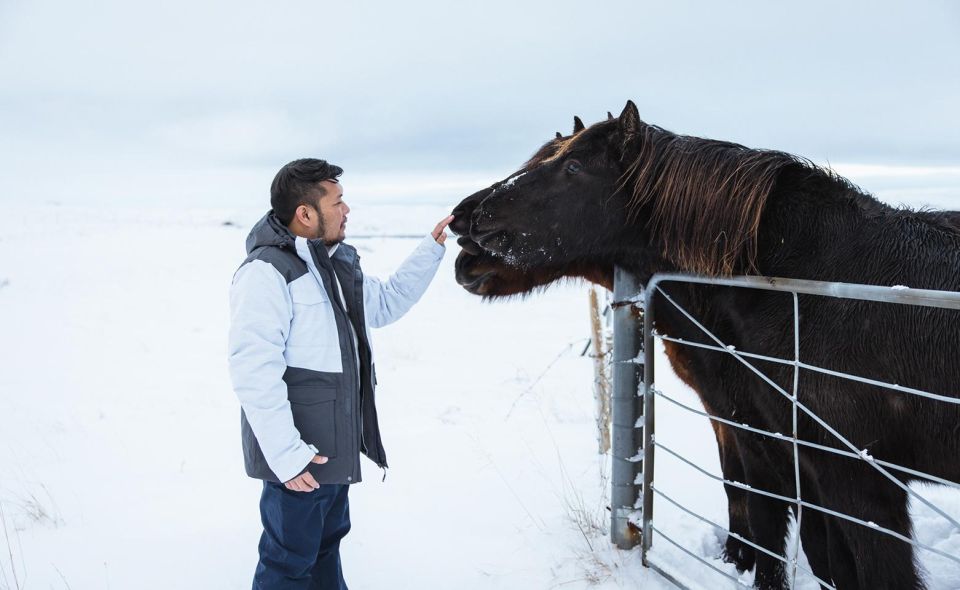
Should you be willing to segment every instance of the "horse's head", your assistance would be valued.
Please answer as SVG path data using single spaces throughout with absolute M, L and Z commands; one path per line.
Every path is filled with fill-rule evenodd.
M 535 273 L 529 273 L 519 268 L 505 264 L 502 259 L 489 252 L 483 250 L 470 236 L 471 218 L 477 206 L 494 191 L 500 183 L 496 183 L 471 195 L 458 204 L 452 213 L 456 218 L 450 226 L 451 230 L 460 235 L 458 242 L 462 249 L 455 263 L 455 273 L 457 282 L 469 292 L 486 297 L 499 297 L 525 293 L 537 287 L 555 280 L 556 276 L 542 277 Z M 553 155 L 570 136 L 564 136 L 557 131 L 556 137 L 542 145 L 537 151 L 515 174 L 521 174 L 541 161 Z M 576 117 L 574 129 L 574 134 L 582 129 L 582 124 Z
M 823 174 L 813 166 L 781 152 L 751 149 L 733 143 L 679 135 L 641 121 L 636 106 L 629 100 L 621 115 L 585 128 L 578 120 L 572 136 L 559 137 L 544 146 L 533 159 L 511 176 L 465 199 L 453 213 L 459 216 L 452 229 L 460 235 L 464 250 L 457 264 L 457 279 L 468 291 L 487 296 L 509 295 L 526 292 L 564 277 L 583 277 L 610 287 L 615 264 L 627 268 L 642 281 L 657 272 L 678 270 L 718 276 L 757 270 L 759 224 L 768 198 L 783 170 L 793 168 L 801 174 Z
M 619 247 L 613 246 L 624 233 L 625 211 L 630 192 L 617 191 L 618 183 L 625 170 L 622 164 L 625 133 L 633 120 L 639 121 L 635 106 L 629 102 L 623 114 L 587 128 L 577 118 L 572 136 L 560 136 L 544 145 L 531 160 L 509 177 L 466 198 L 453 212 L 458 218 L 450 228 L 462 236 L 458 241 L 463 248 L 456 265 L 456 280 L 470 292 L 490 297 L 525 293 L 564 277 L 580 277 L 608 287 L 612 287 L 613 263 Z M 637 235 L 631 234 L 628 241 L 634 242 Z

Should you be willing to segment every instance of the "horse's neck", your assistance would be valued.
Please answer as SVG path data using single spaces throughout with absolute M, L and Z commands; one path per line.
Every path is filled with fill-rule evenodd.
M 769 199 L 759 228 L 757 273 L 766 276 L 826 281 L 948 290 L 960 290 L 960 232 L 952 231 L 945 222 L 934 220 L 938 215 L 896 210 L 841 184 L 824 182 L 821 186 L 803 186 L 803 190 L 775 190 Z M 681 305 L 706 326 L 720 335 L 730 324 L 739 322 L 756 304 L 757 292 L 745 289 L 725 290 L 705 286 L 675 284 L 667 284 L 666 291 Z M 658 324 L 663 324 L 667 333 L 675 332 L 683 338 L 700 339 L 701 333 L 665 300 L 658 313 Z
M 853 188 L 825 183 L 822 187 L 800 190 L 777 190 L 771 195 L 761 222 L 758 239 L 758 271 L 762 275 L 816 280 L 886 285 L 906 285 L 919 288 L 944 289 L 960 289 L 960 235 L 925 219 L 924 214 L 896 210 L 858 192 Z

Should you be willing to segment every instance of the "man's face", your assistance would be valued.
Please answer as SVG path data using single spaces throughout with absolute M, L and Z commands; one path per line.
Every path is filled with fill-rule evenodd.
M 327 180 L 319 183 L 325 190 L 325 195 L 319 199 L 320 213 L 317 231 L 317 238 L 322 238 L 326 245 L 331 245 L 342 242 L 345 238 L 345 227 L 350 209 L 343 199 L 343 188 L 339 182 Z

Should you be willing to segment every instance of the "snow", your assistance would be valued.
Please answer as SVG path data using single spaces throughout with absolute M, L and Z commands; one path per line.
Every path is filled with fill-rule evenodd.
M 262 210 L 112 209 L 40 205 L 8 209 L 0 219 L 0 432 L 0 588 L 249 589 L 260 528 L 257 506 L 260 484 L 243 475 L 238 409 L 226 371 L 227 287 L 243 255 L 243 237 Z M 618 551 L 607 541 L 609 462 L 597 453 L 590 358 L 577 356 L 589 332 L 586 286 L 563 285 L 529 299 L 484 304 L 452 281 L 456 245 L 452 241 L 434 286 L 406 318 L 373 334 L 378 367 L 380 416 L 391 467 L 384 483 L 374 465 L 365 461 L 364 482 L 351 488 L 353 529 L 342 546 L 346 580 L 354 588 L 392 588 L 408 584 L 424 588 L 672 588 L 669 582 L 641 565 L 638 551 Z M 656 460 L 657 488 L 712 522 L 727 524 L 723 485 L 664 452 Z M 721 473 L 710 422 L 670 403 L 657 405 L 657 440 L 713 474 Z M 441 205 L 355 205 L 347 234 L 425 234 L 449 209 Z M 719 569 L 737 578 L 734 568 L 718 560 L 725 534 L 658 498 L 653 516 L 658 529 Z M 656 534 L 651 559 L 680 579 L 708 588 L 733 585 Z M 918 540 L 954 556 L 960 554 L 960 533 L 926 506 L 911 506 Z M 412 239 L 356 240 L 367 273 L 387 275 L 416 244 Z M 932 590 L 960 587 L 960 566 L 939 555 L 918 552 Z M 656 383 L 681 402 L 700 408 L 698 398 L 672 374 L 660 349 Z M 955 518 L 960 518 L 960 492 L 945 487 L 919 486 L 925 496 Z M 801 589 L 817 587 L 801 573 Z M 738 578 L 750 585 L 752 573 Z
M 61 207 L 6 210 L 0 225 L 0 311 L 0 416 L 0 500 L 10 544 L 0 534 L 0 588 L 24 588 L 249 589 L 260 529 L 257 507 L 260 484 L 244 476 L 239 443 L 239 410 L 229 384 L 226 365 L 227 287 L 242 257 L 244 236 L 261 211 L 114 211 Z M 606 538 L 608 468 L 596 450 L 591 358 L 577 356 L 590 332 L 585 286 L 560 287 L 532 301 L 484 304 L 452 281 L 456 245 L 451 239 L 443 268 L 422 302 L 398 323 L 373 333 L 378 369 L 380 414 L 391 467 L 384 483 L 376 466 L 364 460 L 364 482 L 351 488 L 353 530 L 343 544 L 344 568 L 351 588 L 387 588 L 404 579 L 424 588 L 669 587 L 640 565 L 638 553 L 613 550 Z M 376 233 L 375 223 L 389 224 L 390 233 L 424 233 L 446 214 L 447 207 L 414 207 L 403 216 L 394 208 L 355 206 L 350 220 L 354 234 Z M 415 240 L 373 239 L 356 242 L 368 273 L 387 275 L 416 244 Z
M 502 184 L 500 188 L 507 189 L 512 187 L 516 182 L 518 180 L 528 173 L 524 172 L 519 174 L 518 174 L 511 177 L 506 181 Z

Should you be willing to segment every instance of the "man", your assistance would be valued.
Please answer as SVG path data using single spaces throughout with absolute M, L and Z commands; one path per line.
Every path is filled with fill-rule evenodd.
M 356 249 L 343 243 L 348 211 L 338 179 L 343 169 L 318 159 L 300 159 L 281 167 L 271 186 L 271 210 L 253 227 L 246 241 L 248 256 L 236 273 L 231 288 L 231 325 L 229 339 L 229 363 L 234 389 L 241 403 L 241 434 L 247 475 L 264 481 L 260 505 L 263 528 L 253 589 L 346 589 L 340 565 L 339 543 L 349 530 L 348 485 L 361 481 L 360 452 L 385 470 L 387 466 L 374 400 L 376 379 L 368 328 L 385 326 L 401 317 L 419 300 L 433 278 L 445 251 L 445 228 L 454 217 L 443 219 L 386 282 L 362 274 Z

